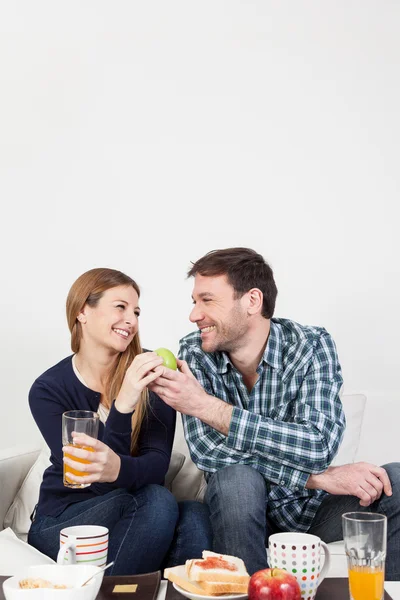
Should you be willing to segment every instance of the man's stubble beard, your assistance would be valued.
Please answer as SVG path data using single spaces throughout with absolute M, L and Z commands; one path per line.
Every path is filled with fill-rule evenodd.
M 219 334 L 217 328 L 217 338 L 210 349 L 205 349 L 202 343 L 202 349 L 206 352 L 212 353 L 217 352 L 224 352 L 229 354 L 239 349 L 246 344 L 245 335 L 247 332 L 247 318 L 243 311 L 237 305 L 232 309 L 227 321 L 229 325 L 223 325 L 221 334 Z M 219 336 L 221 339 L 217 340 Z

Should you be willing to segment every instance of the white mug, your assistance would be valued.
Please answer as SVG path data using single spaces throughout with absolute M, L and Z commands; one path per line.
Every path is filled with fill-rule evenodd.
M 107 561 L 108 544 L 109 532 L 107 528 L 102 526 L 76 526 L 62 529 L 60 532 L 60 548 L 57 558 L 57 563 L 62 565 L 71 564 L 77 564 L 92 565 L 100 567 L 106 565 Z
M 302 596 L 306 600 L 313 600 L 316 594 L 319 585 L 327 574 L 330 564 L 330 554 L 327 546 L 319 537 L 310 534 L 286 532 L 271 535 L 269 538 L 269 562 L 271 568 L 276 568 L 283 569 L 297 578 Z M 321 566 L 321 547 L 324 550 L 325 558 L 322 569 Z

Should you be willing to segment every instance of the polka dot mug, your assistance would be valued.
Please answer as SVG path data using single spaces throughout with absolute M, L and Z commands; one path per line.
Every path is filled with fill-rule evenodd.
M 316 594 L 318 586 L 322 581 L 329 570 L 330 560 L 330 556 L 329 551 L 326 545 L 319 537 L 309 534 L 285 532 L 271 535 L 269 538 L 269 563 L 271 568 L 282 568 L 296 577 L 300 587 L 302 600 L 313 600 Z M 325 557 L 323 565 L 321 569 L 321 546 L 323 549 Z

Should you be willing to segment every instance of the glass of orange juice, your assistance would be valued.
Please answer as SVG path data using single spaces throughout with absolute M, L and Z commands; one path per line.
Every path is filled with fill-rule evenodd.
M 63 413 L 62 418 L 62 441 L 64 447 L 73 446 L 76 448 L 81 448 L 93 453 L 93 448 L 89 446 L 83 446 L 75 443 L 71 432 L 84 433 L 97 440 L 99 424 L 99 414 L 91 411 L 77 410 Z M 70 479 L 69 474 L 80 476 L 84 476 L 85 472 L 75 469 L 63 462 L 63 480 L 64 486 L 72 488 L 85 488 L 91 484 L 76 483 Z M 86 464 L 90 464 L 89 460 L 75 457 L 71 455 L 66 451 L 65 456 L 79 463 Z
M 343 532 L 348 565 L 350 596 L 351 600 L 382 600 L 384 596 L 384 582 L 387 536 L 387 519 L 385 515 L 367 512 L 350 512 L 342 515 Z

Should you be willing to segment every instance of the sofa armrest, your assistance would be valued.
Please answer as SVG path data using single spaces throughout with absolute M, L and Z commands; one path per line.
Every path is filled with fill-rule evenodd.
M 4 449 L 0 449 L 0 531 L 4 526 L 4 518 L 27 474 L 39 455 L 41 450 L 40 444 L 15 446 Z

